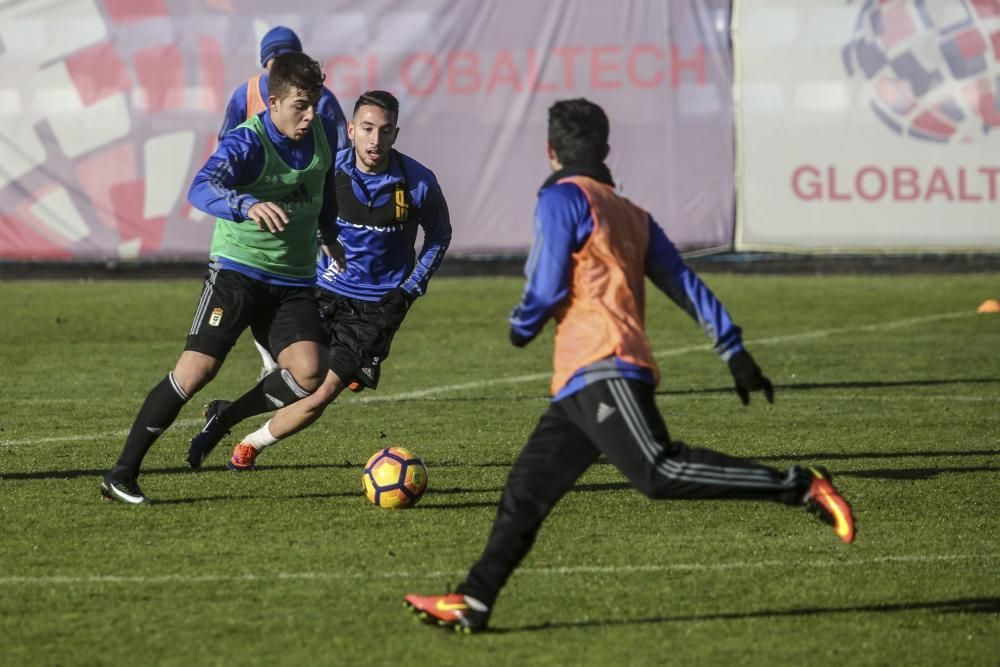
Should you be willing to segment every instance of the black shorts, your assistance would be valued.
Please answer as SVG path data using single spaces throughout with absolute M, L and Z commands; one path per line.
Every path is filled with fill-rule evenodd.
M 381 306 L 376 302 L 355 299 L 333 293 L 328 290 L 319 289 L 319 305 L 324 327 L 329 339 L 329 368 L 345 383 L 357 382 L 365 388 L 375 389 L 379 383 L 381 363 L 389 356 L 391 343 L 401 323 L 388 321 Z
M 314 288 L 272 285 L 249 277 L 235 271 L 221 268 L 214 263 L 209 266 L 200 300 L 187 339 L 185 350 L 197 351 L 221 360 L 225 358 L 245 329 L 249 326 L 255 339 L 265 345 L 275 358 L 289 345 L 302 341 L 312 341 L 322 344 L 326 341 L 315 298 Z

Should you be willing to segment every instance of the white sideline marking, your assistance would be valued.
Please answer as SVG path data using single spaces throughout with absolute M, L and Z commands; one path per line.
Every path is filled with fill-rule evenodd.
M 117 584 L 194 584 L 218 582 L 317 581 L 389 579 L 430 579 L 463 577 L 467 572 L 455 570 L 420 572 L 377 571 L 281 572 L 261 574 L 228 574 L 206 575 L 171 574 L 156 576 L 86 575 L 12 576 L 0 577 L 0 586 L 33 585 Z M 517 569 L 516 575 L 529 576 L 565 576 L 593 574 L 610 575 L 682 572 L 706 572 L 783 567 L 839 568 L 891 564 L 951 562 L 966 560 L 998 560 L 1000 554 L 941 554 L 937 555 L 907 555 L 838 560 L 776 560 L 742 561 L 711 564 L 701 563 L 672 563 L 650 565 L 546 567 Z
M 861 325 L 748 340 L 746 345 L 763 345 L 859 332 L 870 332 L 977 315 L 972 311 L 958 311 L 868 325 Z M 550 371 L 516 376 L 492 378 L 458 384 L 438 386 L 390 395 L 363 395 L 355 398 L 350 402 L 369 403 L 419 399 L 446 393 L 506 384 L 517 384 L 545 379 L 550 376 Z M 101 433 L 58 436 L 17 440 L 0 440 L 0 447 L 6 446 L 53 443 L 75 441 L 89 441 L 127 437 L 127 429 Z M 707 343 L 654 352 L 656 357 L 678 356 L 694 352 L 712 351 L 712 346 Z M 983 401 L 995 399 L 983 397 L 916 396 L 894 397 L 891 400 L 950 400 Z M 201 419 L 186 419 L 175 422 L 174 426 L 202 425 Z M 854 397 L 837 397 L 843 400 L 855 400 Z M 822 400 L 831 400 L 828 395 Z
M 99 433 L 80 433 L 72 435 L 25 439 L 21 440 L 0 440 L 0 447 L 7 446 L 66 442 L 82 442 L 120 438 L 128 436 L 129 429 L 118 430 Z M 174 422 L 171 428 L 179 426 L 184 427 L 197 425 L 204 426 L 204 419 L 182 419 Z

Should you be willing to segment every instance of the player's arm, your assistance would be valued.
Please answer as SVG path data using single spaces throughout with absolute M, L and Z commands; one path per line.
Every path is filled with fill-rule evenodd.
M 225 135 L 230 131 L 245 121 L 247 103 L 246 94 L 246 83 L 236 88 L 233 92 L 227 105 L 222 125 L 218 134 L 218 140 L 221 142 Z
M 419 223 L 424 233 L 424 240 L 413 269 L 401 286 L 407 297 L 412 299 L 425 294 L 429 280 L 441 264 L 452 239 L 452 228 L 448 206 L 439 185 L 432 174 L 416 188 L 415 204 Z
M 734 323 L 729 313 L 721 302 L 693 270 L 684 262 L 676 248 L 656 221 L 649 215 L 650 240 L 646 258 L 646 276 L 676 304 L 698 323 L 712 341 L 715 350 L 727 364 L 736 384 L 736 390 L 743 404 L 749 403 L 749 391 L 763 390 L 768 401 L 773 401 L 773 388 L 743 345 L 741 328 Z
M 416 209 L 415 213 L 424 233 L 424 242 L 413 268 L 410 273 L 400 286 L 389 291 L 379 301 L 387 321 L 392 322 L 399 326 L 413 301 L 426 292 L 428 282 L 441 263 L 451 241 L 452 231 L 449 213 L 445 199 L 432 173 L 427 171 L 416 187 L 410 191 Z
M 237 222 L 252 221 L 273 232 L 282 230 L 288 221 L 287 214 L 277 205 L 271 202 L 262 202 L 251 195 L 237 190 L 239 186 L 251 183 L 259 176 L 264 162 L 264 150 L 259 138 L 254 132 L 245 127 L 226 134 L 206 163 L 195 176 L 188 193 L 189 202 L 196 208 L 217 217 Z
M 654 284 L 693 319 L 698 323 L 712 341 L 716 350 L 725 361 L 736 351 L 743 349 L 741 329 L 733 323 L 731 316 L 723 305 L 693 270 L 688 267 L 671 241 L 657 222 L 650 215 L 649 220 L 650 241 L 646 258 L 646 274 Z
M 319 243 L 323 252 L 335 266 L 334 272 L 338 273 L 345 268 L 345 259 L 344 250 L 339 240 L 339 228 L 337 224 L 337 218 L 339 209 L 336 197 L 335 175 L 337 171 L 335 161 L 325 175 L 323 195 L 323 202 L 318 221 L 317 231 Z M 329 262 L 321 261 L 324 271 Z
M 325 87 L 317 108 L 317 114 L 330 120 L 334 128 L 335 138 L 330 140 L 331 150 L 338 151 L 350 146 L 350 141 L 347 131 L 347 120 L 337 98 Z
M 573 253 L 579 249 L 590 235 L 593 223 L 589 205 L 583 192 L 572 183 L 552 185 L 541 192 L 536 207 L 534 221 L 534 238 L 531 251 L 525 267 L 527 281 L 520 301 L 509 316 L 511 342 L 519 347 L 527 344 L 539 333 L 561 303 L 569 296 Z

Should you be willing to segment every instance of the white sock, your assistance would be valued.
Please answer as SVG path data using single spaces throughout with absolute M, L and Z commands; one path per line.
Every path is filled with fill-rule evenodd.
M 485 612 L 489 609 L 484 603 L 477 599 L 467 595 L 464 595 L 465 601 L 469 606 L 471 608 L 476 611 Z
M 278 368 L 278 364 L 271 355 L 268 349 L 262 346 L 258 341 L 254 340 L 254 342 L 262 361 L 263 367 L 271 371 Z
M 276 443 L 280 440 L 274 437 L 271 433 L 269 429 L 270 420 L 259 429 L 243 438 L 242 442 L 251 445 L 257 450 L 261 450 L 266 447 Z

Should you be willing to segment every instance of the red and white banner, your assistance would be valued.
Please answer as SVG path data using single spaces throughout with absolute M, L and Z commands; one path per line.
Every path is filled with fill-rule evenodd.
M 0 259 L 197 258 L 206 255 L 213 222 L 185 202 L 190 181 L 213 147 L 225 104 L 232 90 L 260 71 L 257 45 L 266 30 L 280 23 L 297 31 L 307 52 L 324 65 L 329 84 L 348 114 L 361 91 L 381 87 L 397 93 L 402 103 L 398 147 L 435 171 L 451 208 L 454 227 L 453 253 L 525 252 L 531 241 L 531 218 L 537 189 L 549 171 L 544 152 L 548 106 L 557 99 L 586 96 L 606 107 L 612 122 L 610 166 L 624 194 L 652 211 L 682 249 L 729 247 L 732 242 L 733 152 L 728 0 L 631 0 L 621 3 L 598 0 L 372 0 L 284 1 L 244 0 L 25 0 L 0 4 Z
M 909 0 L 835 0 L 819 3 L 794 0 L 757 0 L 737 3 L 733 32 L 737 66 L 736 81 L 739 197 L 736 249 L 808 251 L 916 251 L 1000 249 L 1000 95 L 1000 0 L 948 0 L 920 2 Z

